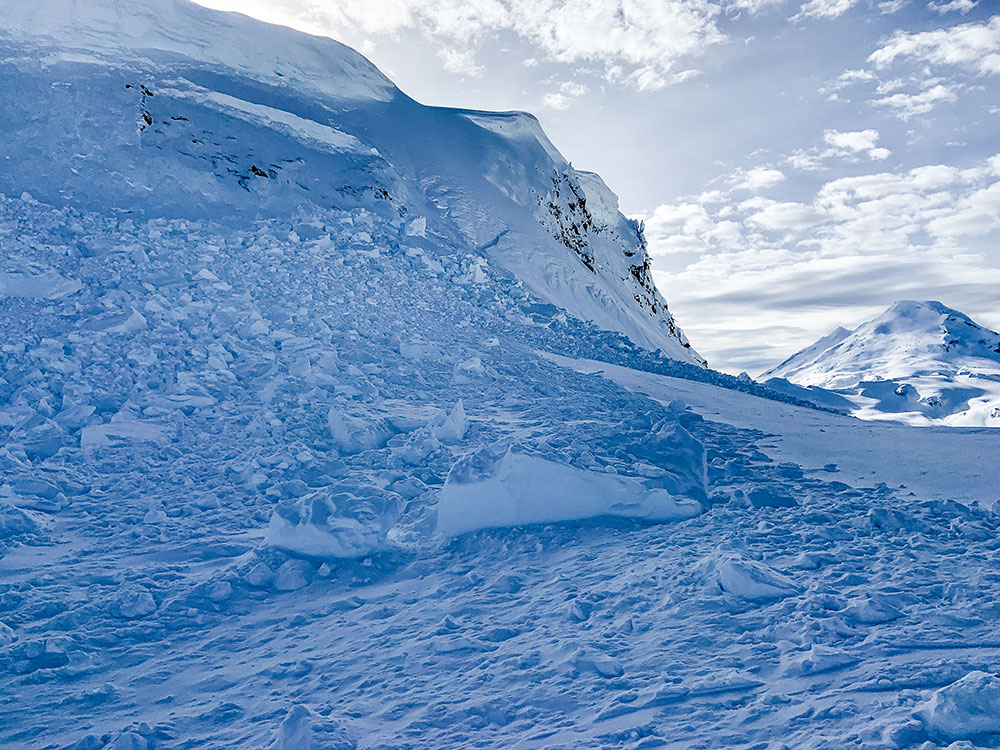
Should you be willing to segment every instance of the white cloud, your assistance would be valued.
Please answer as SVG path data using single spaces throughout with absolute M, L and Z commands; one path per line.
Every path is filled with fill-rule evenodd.
M 952 12 L 958 12 L 963 15 L 975 8 L 978 4 L 977 0 L 951 0 L 949 1 L 936 3 L 930 1 L 927 6 L 931 10 L 941 14 Z
M 898 32 L 867 59 L 879 68 L 884 68 L 902 59 L 933 65 L 961 66 L 982 75 L 1000 74 L 1000 16 L 995 16 L 987 23 L 969 23 L 938 30 L 915 33 Z
M 960 200 L 953 211 L 932 220 L 927 229 L 934 235 L 941 238 L 972 236 L 981 236 L 989 233 L 1000 224 L 1000 182 L 996 182 L 986 188 L 978 190 Z
M 869 160 L 880 161 L 887 159 L 892 153 L 888 148 L 877 146 L 880 135 L 878 130 L 868 129 L 857 131 L 841 131 L 829 129 L 824 132 L 824 148 L 817 148 L 793 151 L 787 158 L 788 163 L 797 170 L 811 171 L 823 168 L 826 161 L 833 158 L 844 158 L 855 161 L 861 156 L 867 156 Z
M 897 93 L 871 100 L 873 105 L 891 108 L 899 117 L 906 120 L 916 115 L 927 113 L 940 103 L 956 101 L 958 97 L 955 86 L 950 86 L 940 83 L 936 83 L 925 90 L 913 94 L 903 93 Z
M 557 91 L 546 93 L 543 97 L 542 102 L 545 107 L 557 110 L 564 110 L 570 107 L 574 99 L 584 95 L 588 90 L 586 86 L 573 81 L 565 81 L 560 83 Z
M 569 65 L 600 63 L 607 80 L 628 84 L 640 90 L 651 90 L 686 80 L 698 73 L 681 64 L 728 39 L 716 22 L 722 11 L 729 8 L 761 9 L 771 0 L 377 0 L 238 0 L 199 0 L 203 4 L 223 10 L 234 10 L 315 33 L 342 38 L 359 34 L 391 36 L 411 28 L 442 44 L 447 51 L 440 54 L 450 68 L 467 75 L 476 72 L 475 54 L 484 39 L 511 32 L 535 47 L 540 58 Z
M 885 171 L 828 180 L 801 201 L 775 201 L 759 195 L 746 199 L 732 178 L 728 190 L 712 190 L 710 201 L 697 198 L 658 208 L 646 222 L 656 275 L 663 281 L 670 302 L 698 347 L 719 367 L 760 371 L 813 340 L 833 325 L 867 317 L 900 297 L 958 299 L 971 315 L 994 305 L 1000 269 L 969 249 L 971 240 L 987 244 L 990 236 L 1000 237 L 1000 158 L 998 154 L 968 169 L 934 163 L 909 170 Z M 864 155 L 878 137 L 859 131 L 823 140 Z M 747 345 L 742 351 L 732 349 L 736 333 Z
M 755 191 L 765 189 L 773 186 L 779 183 L 785 179 L 785 175 L 779 170 L 766 167 L 756 167 L 741 173 L 741 177 L 738 178 L 737 187 L 744 189 Z
M 809 0 L 802 7 L 798 16 L 808 17 L 829 18 L 836 18 L 845 13 L 860 1 L 858 0 Z
M 767 230 L 800 230 L 812 227 L 823 220 L 823 214 L 811 205 L 794 202 L 775 202 L 762 210 L 748 217 L 748 221 L 758 225 Z
M 872 160 L 884 160 L 892 154 L 888 149 L 876 145 L 880 135 L 876 129 L 867 129 L 860 131 L 847 131 L 827 130 L 824 134 L 824 140 L 831 147 L 827 155 L 838 155 L 864 153 Z
M 844 100 L 838 93 L 849 87 L 875 83 L 874 95 L 869 96 L 869 104 L 888 111 L 905 121 L 915 116 L 925 114 L 943 104 L 957 102 L 960 94 L 975 89 L 966 76 L 989 76 L 1000 73 L 1000 16 L 996 16 L 987 22 L 959 24 L 948 28 L 914 33 L 898 31 L 871 53 L 867 60 L 876 70 L 889 73 L 892 77 L 882 78 L 870 70 L 849 69 L 821 90 L 832 100 Z M 971 0 L 953 0 L 944 4 L 931 2 L 930 7 L 943 13 L 950 11 L 966 12 L 976 5 Z
M 569 108 L 573 100 L 564 94 L 556 92 L 551 92 L 544 95 L 542 99 L 542 103 L 544 107 L 555 110 L 564 110 Z
M 446 47 L 438 50 L 438 55 L 442 59 L 445 69 L 452 72 L 471 77 L 480 77 L 483 73 L 483 68 L 476 64 L 474 55 L 469 50 Z
M 744 10 L 754 14 L 784 4 L 787 0 L 731 0 L 727 5 L 737 11 Z
M 835 130 L 827 130 L 824 134 L 824 141 L 829 145 L 835 148 L 854 152 L 871 150 L 875 147 L 879 137 L 878 131 L 873 129 L 865 129 L 867 130 L 843 132 Z

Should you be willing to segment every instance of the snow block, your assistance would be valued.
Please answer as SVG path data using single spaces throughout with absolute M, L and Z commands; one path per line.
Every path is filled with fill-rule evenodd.
M 633 446 L 630 450 L 631 455 L 665 471 L 667 476 L 666 488 L 673 494 L 686 496 L 707 504 L 707 460 L 704 445 L 679 423 L 670 419 L 664 419 L 654 425 L 638 446 Z
M 789 578 L 763 563 L 751 560 L 736 554 L 722 554 L 712 562 L 713 573 L 716 583 L 724 592 L 745 600 L 754 602 L 781 599 L 798 593 L 799 589 Z
M 348 729 L 339 722 L 313 712 L 306 706 L 300 704 L 292 707 L 281 723 L 273 741 L 266 750 L 341 750 L 353 750 L 358 745 Z
M 453 467 L 441 492 L 438 507 L 438 531 L 446 537 L 486 528 L 560 522 L 605 516 L 627 517 L 655 521 L 675 521 L 693 517 L 702 513 L 702 505 L 686 491 L 694 485 L 704 495 L 704 484 L 698 485 L 697 478 L 704 467 L 677 466 L 677 482 L 660 477 L 658 483 L 671 485 L 667 487 L 651 486 L 639 478 L 586 470 L 530 454 L 514 448 L 491 447 L 460 461 Z
M 17 636 L 15 632 L 11 627 L 0 621 L 0 649 L 10 645 L 17 640 Z
M 937 738 L 947 740 L 969 739 L 987 734 L 1000 734 L 1000 677 L 981 671 L 973 671 L 953 683 L 935 691 L 929 700 L 916 712 L 916 716 L 923 720 L 929 732 Z
M 384 419 L 375 419 L 369 420 L 350 415 L 332 406 L 328 414 L 328 426 L 335 445 L 341 454 L 356 454 L 371 449 L 382 448 L 395 433 L 390 423 Z
M 449 413 L 442 410 L 431 422 L 431 432 L 435 438 L 445 443 L 455 443 L 463 440 L 467 431 L 468 423 L 463 402 L 460 398 L 455 406 Z
M 131 421 L 93 425 L 83 428 L 80 434 L 80 448 L 86 454 L 91 454 L 101 449 L 115 445 L 133 442 L 148 442 L 160 444 L 166 442 L 166 434 L 163 426 L 149 422 Z
M 32 514 L 8 502 L 0 500 L 0 540 L 24 534 L 33 534 L 41 532 L 41 526 Z
M 388 531 L 397 520 L 400 509 L 400 496 L 372 486 L 326 488 L 303 497 L 283 500 L 273 513 L 265 540 L 267 544 L 294 556 L 317 560 L 361 557 L 371 553 L 381 546 Z
M 155 601 L 150 592 L 140 586 L 121 590 L 115 598 L 112 609 L 125 619 L 141 619 L 155 612 L 157 608 Z

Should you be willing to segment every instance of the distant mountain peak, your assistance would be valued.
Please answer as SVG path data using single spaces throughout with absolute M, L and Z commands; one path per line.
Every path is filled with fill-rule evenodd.
M 841 328 L 794 355 L 763 375 L 762 379 L 781 378 L 801 386 L 818 387 L 844 394 L 853 394 L 866 401 L 870 413 L 906 414 L 919 413 L 931 420 L 952 420 L 964 424 L 993 424 L 995 408 L 1000 402 L 1000 334 L 982 326 L 964 314 L 937 301 L 898 300 L 881 314 L 850 331 Z

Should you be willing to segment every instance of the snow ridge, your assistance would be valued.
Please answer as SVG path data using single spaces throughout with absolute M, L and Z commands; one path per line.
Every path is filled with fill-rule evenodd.
M 461 246 L 487 255 L 548 301 L 568 313 L 629 336 L 634 343 L 682 361 L 704 365 L 675 322 L 649 276 L 645 242 L 638 227 L 617 212 L 617 199 L 599 180 L 575 171 L 552 145 L 533 116 L 523 113 L 492 113 L 424 107 L 404 95 L 360 54 L 338 43 L 263 24 L 240 15 L 215 13 L 183 0 L 42 1 L 0 7 L 0 31 L 9 49 L 3 83 L 8 147 L 22 156 L 0 179 L 0 190 L 16 196 L 26 189 L 39 198 L 95 209 L 104 196 L 113 196 L 116 212 L 148 216 L 272 216 L 293 214 L 303 204 L 350 207 L 369 194 L 384 202 L 384 220 L 408 225 L 414 245 Z M 586 199 L 602 210 L 599 222 L 590 220 Z M 64 78 L 53 91 L 52 75 Z M 60 144 L 50 154 L 44 144 Z

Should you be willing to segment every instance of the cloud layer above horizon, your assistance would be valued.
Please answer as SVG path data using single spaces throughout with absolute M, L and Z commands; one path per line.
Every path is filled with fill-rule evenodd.
M 621 196 L 624 212 L 645 219 L 657 283 L 694 344 L 717 368 L 758 373 L 841 324 L 850 328 L 900 298 L 936 298 L 997 329 L 1000 321 L 1000 103 L 1000 15 L 993 15 L 984 0 L 335 0 L 198 0 L 206 6 L 239 12 L 339 39 L 364 51 L 409 93 L 431 104 L 536 111 L 558 148 L 583 167 L 598 171 Z

